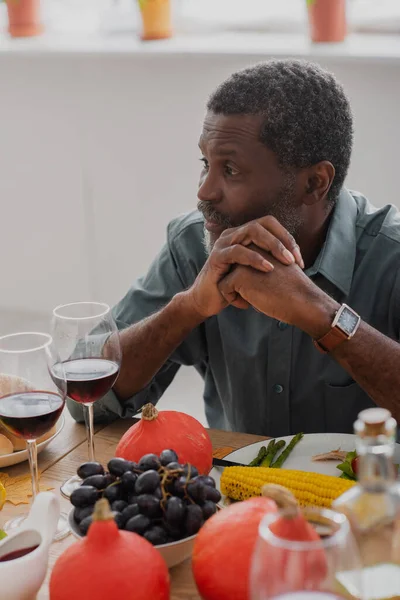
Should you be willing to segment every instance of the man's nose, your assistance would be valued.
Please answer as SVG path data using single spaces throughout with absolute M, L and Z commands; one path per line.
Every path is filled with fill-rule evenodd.
M 198 191 L 197 195 L 199 200 L 207 202 L 219 202 L 222 198 L 222 191 L 218 181 L 217 177 L 212 174 L 210 170 L 200 178 Z

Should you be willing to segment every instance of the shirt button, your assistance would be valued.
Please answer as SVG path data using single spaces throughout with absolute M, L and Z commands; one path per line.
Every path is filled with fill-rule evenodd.
M 279 321 L 277 325 L 279 329 L 283 331 L 284 330 L 288 327 L 288 324 L 284 322 L 280 321 Z
M 284 389 L 284 387 L 283 386 L 279 384 L 275 384 L 273 387 L 273 391 L 278 394 L 282 393 Z

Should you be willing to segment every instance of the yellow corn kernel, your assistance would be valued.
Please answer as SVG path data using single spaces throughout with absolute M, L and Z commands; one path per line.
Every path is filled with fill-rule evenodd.
M 301 506 L 313 506 L 329 508 L 334 500 L 355 484 L 355 482 L 337 477 L 314 473 L 295 470 L 254 467 L 234 467 L 225 467 L 221 477 L 221 490 L 223 494 L 234 500 L 242 500 L 261 495 L 261 489 L 264 484 L 276 484 L 284 486 L 292 492 Z

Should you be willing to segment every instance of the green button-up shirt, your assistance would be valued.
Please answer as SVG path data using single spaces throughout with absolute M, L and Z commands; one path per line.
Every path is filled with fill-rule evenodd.
M 193 365 L 204 379 L 204 399 L 207 419 L 211 427 L 274 436 L 280 436 L 299 432 L 351 432 L 358 412 L 375 404 L 345 370 L 329 356 L 318 352 L 309 336 L 297 328 L 275 320 L 252 309 L 245 311 L 229 306 L 194 330 L 170 357 L 146 388 L 123 403 L 111 392 L 95 406 L 96 419 L 133 416 L 146 401 L 156 403 L 182 365 Z M 392 205 L 375 210 L 362 195 L 343 189 L 337 202 L 324 245 L 314 265 L 305 272 L 316 284 L 339 302 L 345 302 L 360 314 L 363 320 L 391 338 L 399 340 L 400 322 L 400 215 Z M 175 294 L 191 286 L 207 259 L 203 244 L 203 218 L 197 211 L 173 220 L 169 225 L 166 244 L 152 264 L 146 276 L 138 280 L 114 309 L 114 316 L 120 329 L 130 326 L 165 306 Z M 74 418 L 82 419 L 81 407 L 70 400 L 69 407 Z

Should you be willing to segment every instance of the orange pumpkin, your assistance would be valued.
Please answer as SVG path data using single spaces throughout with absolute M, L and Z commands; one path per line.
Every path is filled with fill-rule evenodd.
M 172 449 L 177 453 L 180 464 L 189 463 L 195 466 L 201 474 L 207 474 L 212 466 L 212 444 L 206 429 L 194 418 L 184 413 L 176 411 L 159 411 L 150 403 L 143 407 L 141 420 L 133 425 L 122 437 L 116 449 L 116 456 L 136 462 L 145 454 L 152 453 L 158 455 L 165 449 Z
M 115 598 L 142 600 L 170 600 L 170 586 L 168 569 L 161 555 L 147 540 L 131 532 L 119 531 L 106 499 L 102 499 L 97 502 L 93 516 L 93 522 L 89 528 L 87 537 L 73 544 L 59 557 L 53 569 L 50 582 L 50 600 L 111 600 Z
M 192 560 L 192 565 L 195 581 L 201 596 L 205 600 L 249 600 L 249 574 L 252 556 L 258 536 L 258 528 L 263 517 L 269 512 L 277 512 L 275 502 L 267 498 L 257 497 L 230 506 L 220 511 L 210 518 L 201 529 L 195 542 Z

